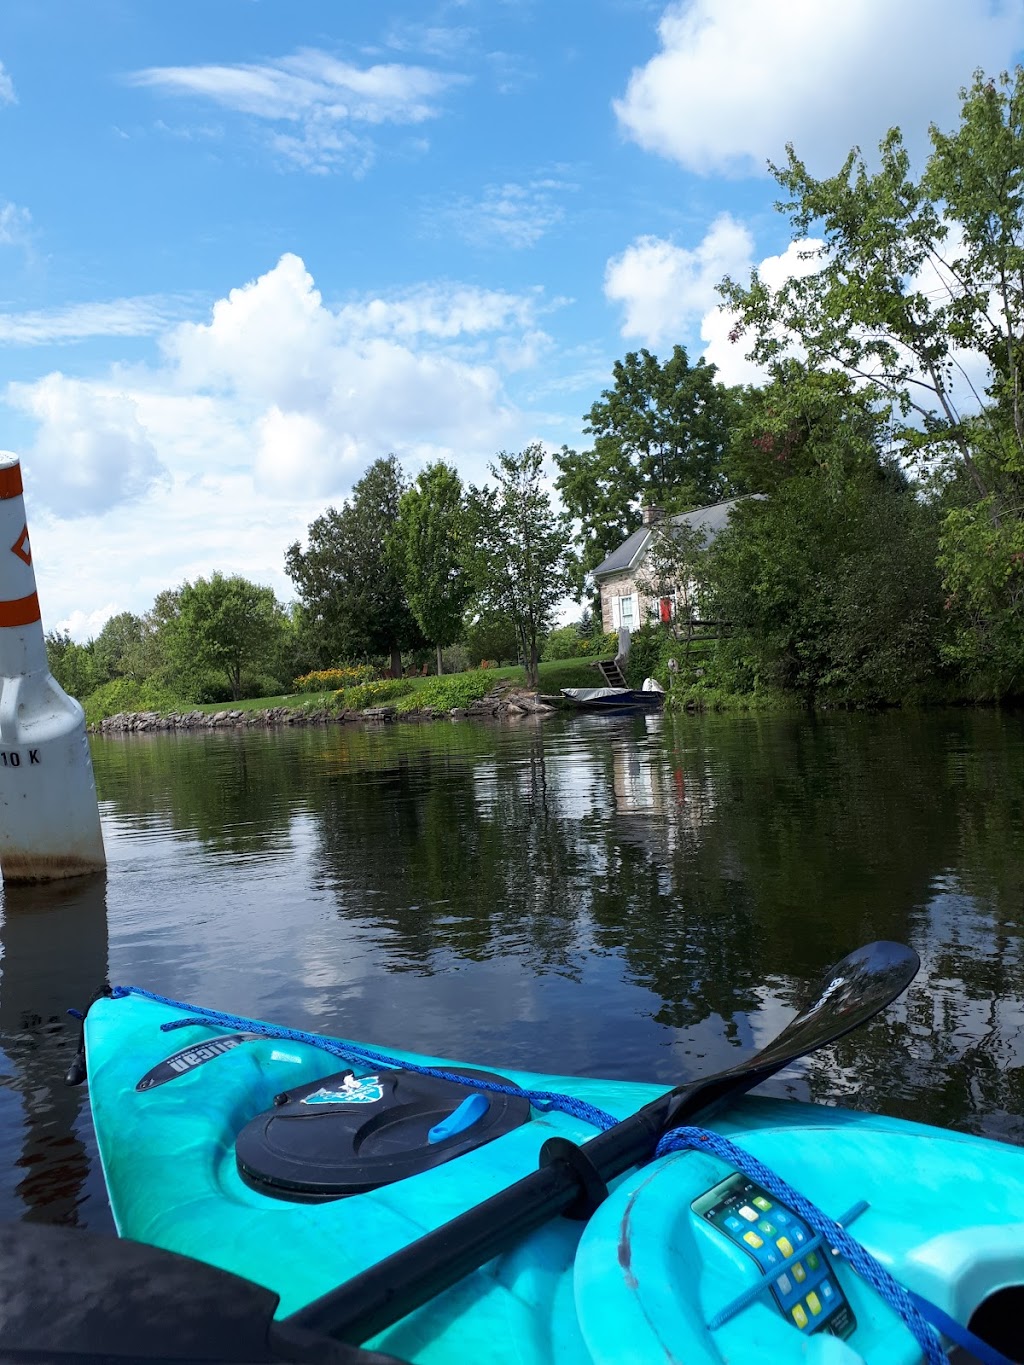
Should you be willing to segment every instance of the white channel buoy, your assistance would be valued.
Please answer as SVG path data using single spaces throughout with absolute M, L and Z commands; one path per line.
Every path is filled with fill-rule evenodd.
M 0 451 L 0 871 L 5 882 L 50 881 L 104 870 L 106 862 L 83 708 L 63 691 L 49 671 L 25 511 L 20 460 L 15 454 Z

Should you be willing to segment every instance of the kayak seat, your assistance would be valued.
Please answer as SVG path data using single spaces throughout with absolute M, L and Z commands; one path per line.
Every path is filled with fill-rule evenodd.
M 515 1129 L 530 1118 L 530 1101 L 522 1094 L 487 1091 L 402 1069 L 385 1070 L 357 1078 L 351 1070 L 335 1073 L 275 1097 L 274 1107 L 257 1115 L 238 1133 L 235 1144 L 236 1163 L 241 1179 L 251 1188 L 273 1197 L 296 1202 L 322 1202 L 368 1191 L 425 1172 Z M 473 1069 L 451 1068 L 451 1074 L 509 1085 L 501 1076 Z

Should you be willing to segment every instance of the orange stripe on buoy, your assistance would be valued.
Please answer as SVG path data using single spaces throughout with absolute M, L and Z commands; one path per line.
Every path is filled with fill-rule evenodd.
M 41 616 L 37 593 L 33 592 L 27 596 L 17 599 L 0 602 L 0 627 L 17 627 L 27 625 L 39 621 Z
M 9 499 L 21 495 L 23 491 L 21 468 L 19 463 L 0 468 L 0 500 Z

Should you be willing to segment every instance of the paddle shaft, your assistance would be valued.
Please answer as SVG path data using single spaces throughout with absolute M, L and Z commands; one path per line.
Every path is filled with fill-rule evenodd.
M 361 1344 L 455 1284 L 547 1222 L 566 1212 L 581 1195 L 581 1178 L 568 1160 L 560 1159 L 538 1169 L 374 1265 L 290 1317 L 288 1323 L 353 1344 Z M 642 1111 L 585 1144 L 585 1154 L 606 1182 L 651 1156 L 660 1134 L 660 1125 Z M 667 1108 L 667 1096 L 653 1103 Z
M 530 1233 L 571 1208 L 586 1192 L 585 1177 L 569 1158 L 557 1156 L 547 1164 L 399 1250 L 290 1316 L 286 1323 L 355 1345 L 365 1342 L 512 1247 Z M 667 1093 L 575 1150 L 604 1184 L 650 1158 L 666 1126 L 750 1089 L 785 1064 L 776 1066 L 747 1071 L 721 1087 L 700 1084 Z
M 550 1138 L 541 1151 L 541 1168 L 382 1260 L 286 1319 L 284 1323 L 357 1345 L 378 1334 L 510 1248 L 551 1219 L 563 1213 L 587 1217 L 607 1193 L 607 1183 L 651 1158 L 661 1135 L 668 1129 L 747 1092 L 800 1058 L 832 1042 L 870 1018 L 900 995 L 920 967 L 916 953 L 901 944 L 872 943 L 848 955 L 822 978 L 812 1002 L 760 1053 L 721 1073 L 672 1090 L 579 1147 L 563 1138 Z

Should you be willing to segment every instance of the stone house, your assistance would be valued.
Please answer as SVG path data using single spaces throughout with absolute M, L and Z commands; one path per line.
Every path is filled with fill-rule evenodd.
M 643 508 L 643 524 L 594 570 L 594 578 L 600 592 L 603 631 L 607 632 L 625 629 L 632 632 L 646 622 L 655 620 L 672 621 L 677 611 L 677 593 L 655 599 L 644 593 L 638 581 L 644 578 L 645 560 L 651 543 L 654 526 L 663 520 L 663 513 L 656 507 Z M 710 543 L 726 524 L 733 509 L 744 498 L 735 498 L 668 518 L 672 525 L 686 525 L 704 532 L 706 543 Z

